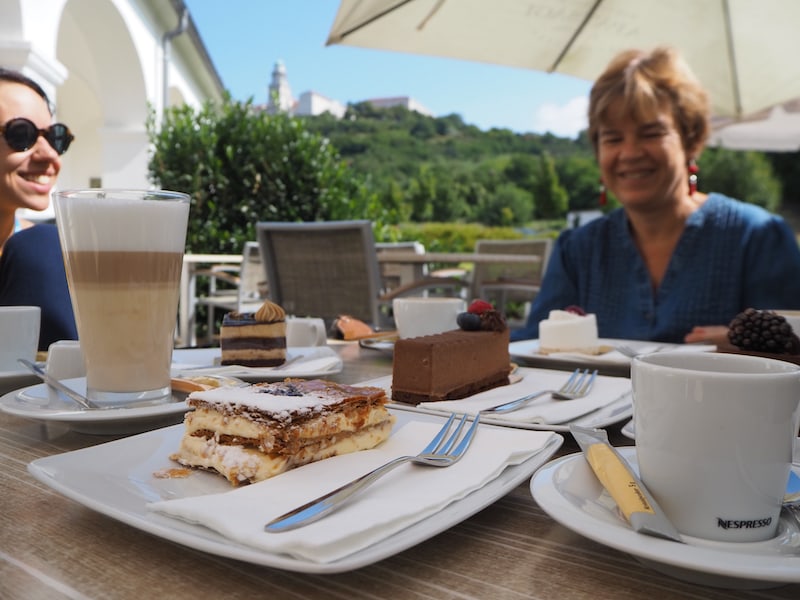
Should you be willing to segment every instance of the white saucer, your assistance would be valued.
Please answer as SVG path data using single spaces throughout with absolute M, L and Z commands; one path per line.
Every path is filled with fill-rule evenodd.
M 175 395 L 172 402 L 156 405 L 122 408 L 115 408 L 92 410 L 84 410 L 51 389 L 43 383 L 8 393 L 0 398 L 0 410 L 9 414 L 36 420 L 66 423 L 73 431 L 95 434 L 125 434 L 136 433 L 180 422 L 188 409 L 183 395 Z M 86 395 L 86 378 L 64 379 L 65 385 L 82 394 Z
M 548 463 L 535 474 L 530 483 L 532 495 L 541 508 L 562 525 L 597 542 L 630 554 L 654 569 L 674 577 L 697 584 L 739 589 L 756 589 L 800 582 L 800 528 L 789 519 L 781 518 L 778 534 L 774 539 L 755 543 L 724 543 L 683 536 L 684 544 L 636 533 L 619 512 L 613 500 L 598 481 L 582 454 L 576 453 Z M 617 448 L 633 467 L 637 466 L 634 447 Z

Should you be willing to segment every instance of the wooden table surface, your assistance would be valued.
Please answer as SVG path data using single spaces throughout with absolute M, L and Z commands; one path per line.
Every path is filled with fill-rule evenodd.
M 542 598 L 601 599 L 800 598 L 800 584 L 759 591 L 736 591 L 699 586 L 662 575 L 640 564 L 631 556 L 589 540 L 556 523 L 534 504 L 527 481 L 497 502 L 457 526 L 395 556 L 351 572 L 332 575 L 314 575 L 278 570 L 211 555 L 166 541 L 95 512 L 58 494 L 29 475 L 26 468 L 31 460 L 109 441 L 115 436 L 95 436 L 70 432 L 63 426 L 32 421 L 0 413 L 0 599 L 151 598 L 300 599 L 317 598 L 366 599 L 503 599 Z M 332 378 L 350 384 L 391 373 L 391 358 L 379 351 L 359 348 L 355 343 L 333 345 L 345 360 L 344 372 Z M 614 444 L 631 444 L 615 427 L 609 433 Z M 570 454 L 578 450 L 572 439 L 567 439 L 558 454 Z

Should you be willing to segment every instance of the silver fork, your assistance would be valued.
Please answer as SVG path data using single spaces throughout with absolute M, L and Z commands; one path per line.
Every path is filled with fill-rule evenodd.
M 266 532 L 280 532 L 292 530 L 318 520 L 335 510 L 356 494 L 399 465 L 408 462 L 420 465 L 438 467 L 448 467 L 459 461 L 466 452 L 474 438 L 479 422 L 479 415 L 475 416 L 472 424 L 459 442 L 459 438 L 467 420 L 467 414 L 463 415 L 450 436 L 444 440 L 457 416 L 454 412 L 441 429 L 427 446 L 417 455 L 401 456 L 330 492 L 274 519 L 264 526 Z
M 584 397 L 589 394 L 594 384 L 598 371 L 595 370 L 591 372 L 587 369 L 582 371 L 579 367 L 572 373 L 564 384 L 558 390 L 544 390 L 536 392 L 512 401 L 481 410 L 480 413 L 507 413 L 518 409 L 535 399 L 550 394 L 555 400 L 571 400 Z
M 629 358 L 634 358 L 645 353 L 638 351 L 631 347 L 626 345 L 618 345 L 614 347 L 620 353 Z M 653 348 L 649 348 L 646 354 L 650 354 L 658 352 L 663 349 L 663 346 L 657 346 Z

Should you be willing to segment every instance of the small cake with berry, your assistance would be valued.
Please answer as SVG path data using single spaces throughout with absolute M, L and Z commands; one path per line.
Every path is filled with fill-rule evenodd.
M 573 352 L 585 354 L 599 354 L 604 351 L 599 342 L 596 318 L 595 314 L 587 314 L 577 306 L 571 306 L 564 310 L 554 310 L 550 311 L 548 318 L 539 322 L 539 353 L 544 354 L 551 354 L 561 352 Z
M 414 404 L 425 402 L 460 399 L 482 391 L 508 384 L 511 367 L 509 351 L 509 331 L 504 317 L 487 302 L 478 300 L 471 304 L 467 312 L 458 315 L 458 329 L 437 334 L 397 340 L 394 347 L 393 370 L 391 398 L 395 401 Z

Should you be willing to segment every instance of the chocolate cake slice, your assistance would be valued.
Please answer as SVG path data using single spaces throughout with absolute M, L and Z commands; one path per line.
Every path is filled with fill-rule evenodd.
M 412 404 L 459 399 L 509 383 L 510 364 L 509 345 L 509 331 L 502 316 L 485 302 L 477 301 L 470 306 L 467 318 L 458 318 L 462 328 L 438 334 L 397 340 L 394 348 L 391 400 Z
M 268 300 L 254 313 L 231 312 L 224 316 L 220 333 L 221 365 L 238 365 L 252 367 L 266 367 L 279 366 L 286 361 L 286 326 L 284 309 Z

